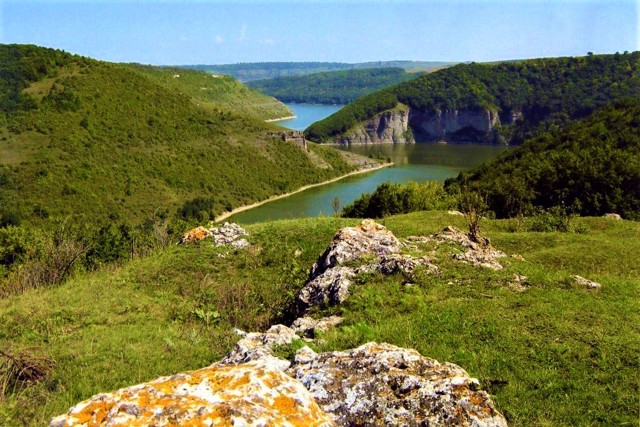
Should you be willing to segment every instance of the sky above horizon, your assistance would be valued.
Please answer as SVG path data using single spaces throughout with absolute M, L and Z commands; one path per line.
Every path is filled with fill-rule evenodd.
M 326 0 L 239 0 L 128 0 L 0 0 L 0 43 L 27 43 L 62 49 L 74 53 L 114 62 L 135 62 L 163 65 L 282 61 L 308 61 L 359 62 L 387 60 L 460 61 L 490 61 L 539 57 L 584 55 L 588 52 L 609 53 L 640 50 L 640 0 L 448 0 L 352 0 L 348 1 Z

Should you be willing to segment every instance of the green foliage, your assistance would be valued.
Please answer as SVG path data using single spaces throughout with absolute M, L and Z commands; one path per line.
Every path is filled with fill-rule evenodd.
M 215 220 L 215 215 L 214 208 L 215 204 L 213 199 L 209 198 L 197 197 L 197 198 L 187 201 L 177 211 L 178 216 L 186 220 L 193 219 L 197 219 L 202 221 Z
M 381 218 L 386 216 L 423 210 L 438 210 L 452 208 L 455 204 L 455 198 L 447 194 L 440 183 L 432 182 L 419 183 L 410 182 L 406 184 L 388 183 L 380 184 L 372 194 L 366 193 L 362 195 L 351 204 L 344 207 L 342 216 L 349 218 Z
M 636 99 L 613 103 L 589 118 L 578 122 L 564 130 L 542 135 L 527 142 L 520 147 L 497 158 L 473 171 L 461 173 L 458 177 L 447 181 L 445 185 L 449 192 L 456 193 L 461 186 L 468 186 L 486 196 L 489 207 L 499 217 L 510 217 L 535 214 L 539 208 L 545 209 L 556 208 L 584 216 L 599 216 L 612 211 L 630 219 L 640 219 L 640 101 Z
M 310 145 L 310 153 L 270 135 L 277 127 L 264 123 L 263 113 L 288 115 L 287 111 L 257 108 L 268 98 L 227 77 L 217 78 L 203 72 L 102 62 L 74 56 L 43 48 L 2 45 L 2 53 L 9 60 L 0 67 L 19 70 L 28 65 L 31 57 L 42 57 L 47 64 L 46 72 L 35 74 L 31 80 L 21 80 L 22 93 L 30 94 L 38 106 L 37 110 L 15 110 L 6 115 L 7 126 L 0 128 L 0 223 L 5 225 L 23 223 L 48 227 L 57 219 L 73 216 L 73 221 L 101 223 L 113 217 L 134 227 L 152 218 L 159 208 L 175 212 L 189 200 L 215 197 L 215 205 L 206 209 L 209 216 L 313 183 L 321 182 L 352 171 L 356 166 L 336 150 Z M 269 98 L 267 105 L 283 105 Z M 331 167 L 318 167 L 328 163 Z
M 347 104 L 363 96 L 384 88 L 418 77 L 420 73 L 407 73 L 401 68 L 375 68 L 373 69 L 357 69 L 336 71 L 312 74 L 303 76 L 285 77 L 250 82 L 249 86 L 284 102 L 331 104 Z
M 544 131 L 550 131 L 564 125 L 573 120 L 585 117 L 597 109 L 616 99 L 640 96 L 640 52 L 612 55 L 593 55 L 586 57 L 548 58 L 493 64 L 461 64 L 435 72 L 364 97 L 331 116 L 310 126 L 305 132 L 310 140 L 323 142 L 343 133 L 357 124 L 401 103 L 419 111 L 430 112 L 465 109 L 472 110 L 487 110 L 498 113 L 503 124 L 488 142 L 498 141 L 517 144 Z M 475 137 L 463 132 L 459 135 L 448 135 L 450 139 L 468 140 Z

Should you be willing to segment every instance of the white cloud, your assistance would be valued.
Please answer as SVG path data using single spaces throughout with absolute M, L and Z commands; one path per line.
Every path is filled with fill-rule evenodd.
M 214 39 L 216 44 L 219 44 L 223 42 L 224 40 L 224 38 L 222 36 L 218 35 L 216 35 Z
M 275 43 L 276 42 L 272 39 L 270 38 L 266 38 L 261 40 L 260 41 L 261 44 L 270 45 L 274 45 Z

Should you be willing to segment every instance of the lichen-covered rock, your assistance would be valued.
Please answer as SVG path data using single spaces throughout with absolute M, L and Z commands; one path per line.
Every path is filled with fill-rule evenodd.
M 192 229 L 186 232 L 181 238 L 180 242 L 181 244 L 190 243 L 194 243 L 206 238 L 211 237 L 212 233 L 204 227 L 200 226 Z
M 487 238 L 482 238 L 480 242 L 473 241 L 469 235 L 454 227 L 448 226 L 439 233 L 434 234 L 431 238 L 438 242 L 453 242 L 467 249 L 466 253 L 452 255 L 454 259 L 474 265 L 501 271 L 503 267 L 496 259 L 507 256 L 504 253 L 493 248 Z
M 298 294 L 297 301 L 299 309 L 303 311 L 312 306 L 324 306 L 340 304 L 346 300 L 349 295 L 349 289 L 352 279 L 356 276 L 356 272 L 355 268 L 347 267 L 334 267 L 324 271 L 311 280 L 307 282 Z
M 245 229 L 234 223 L 225 222 L 222 227 L 217 228 L 215 227 L 208 229 L 215 242 L 216 246 L 231 245 L 236 248 L 242 248 L 250 245 L 242 236 L 249 235 Z
M 303 385 L 277 368 L 263 362 L 253 362 L 241 365 L 230 365 L 215 364 L 203 369 L 161 378 L 110 393 L 99 394 L 74 406 L 64 415 L 54 418 L 49 427 L 86 426 L 175 426 L 179 425 L 206 426 L 234 425 L 239 426 L 335 426 L 334 422 L 317 404 Z
M 592 281 L 583 277 L 577 275 L 573 275 L 575 276 L 572 276 L 573 281 L 577 286 L 582 287 L 588 289 L 599 289 L 603 286 L 600 283 Z
M 318 332 L 325 332 L 343 322 L 343 318 L 338 316 L 330 316 L 319 319 L 315 319 L 311 317 L 306 316 L 295 319 L 291 327 L 297 334 L 303 337 L 314 338 L 317 331 Z
M 393 253 L 397 253 L 400 248 L 400 243 L 396 237 L 382 225 L 378 224 L 371 220 L 367 219 L 356 227 L 348 227 L 341 230 L 335 235 L 331 244 L 312 267 L 310 275 L 310 281 L 327 270 L 337 265 L 351 260 L 355 260 L 366 254 L 380 255 Z
M 232 350 L 221 362 L 223 364 L 239 364 L 248 362 L 261 360 L 266 361 L 284 371 L 289 367 L 290 362 L 272 355 L 275 347 L 290 344 L 295 340 L 300 339 L 293 329 L 283 325 L 274 325 L 265 332 L 260 332 L 242 333 L 242 337 L 236 344 Z
M 411 426 L 434 425 L 484 426 L 507 426 L 506 420 L 496 409 L 489 395 L 480 389 L 477 380 L 469 377 L 463 369 L 454 364 L 442 363 L 422 356 L 414 350 L 400 348 L 389 344 L 368 343 L 358 348 L 346 351 L 317 354 L 306 347 L 298 351 L 294 363 L 287 372 L 305 385 L 325 411 L 333 416 L 337 424 L 345 426 L 358 425 L 394 425 Z
M 408 277 L 412 275 L 418 267 L 424 268 L 427 273 L 435 274 L 439 274 L 439 268 L 427 257 L 415 258 L 411 256 L 396 254 L 381 256 L 378 261 L 372 267 L 384 275 L 387 275 L 397 273 L 401 273 Z

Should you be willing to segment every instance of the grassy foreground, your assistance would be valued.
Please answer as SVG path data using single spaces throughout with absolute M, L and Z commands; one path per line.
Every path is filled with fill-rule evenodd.
M 430 254 L 443 271 L 438 277 L 418 273 L 407 288 L 401 276 L 369 276 L 361 279 L 346 304 L 328 311 L 346 316 L 344 325 L 324 335 L 316 350 L 348 348 L 373 340 L 414 348 L 427 356 L 459 364 L 487 388 L 511 425 L 632 425 L 637 422 L 640 339 L 640 265 L 636 262 L 640 247 L 640 223 L 599 218 L 577 219 L 589 231 L 585 233 L 514 233 L 508 220 L 482 222 L 483 229 L 497 248 L 525 259 L 503 258 L 504 271 L 496 272 L 453 262 L 449 256 L 455 247 L 421 245 L 408 251 L 414 255 Z M 53 368 L 45 380 L 25 389 L 10 389 L 0 406 L 0 425 L 46 425 L 50 417 L 63 412 L 71 405 L 98 392 L 107 391 L 175 372 L 202 367 L 221 358 L 238 338 L 232 334 L 233 327 L 249 330 L 264 328 L 280 317 L 306 278 L 310 267 L 339 228 L 360 222 L 354 219 L 321 218 L 264 223 L 247 227 L 253 247 L 243 251 L 201 245 L 172 247 L 149 258 L 134 261 L 121 268 L 76 277 L 62 285 L 0 300 L 0 349 L 27 350 L 31 355 L 51 358 Z M 438 212 L 419 212 L 380 220 L 399 237 L 431 234 L 450 224 L 463 228 L 465 219 Z M 567 279 L 575 273 L 603 284 L 600 291 L 577 288 Z M 507 286 L 515 273 L 527 275 L 528 290 L 521 293 Z

